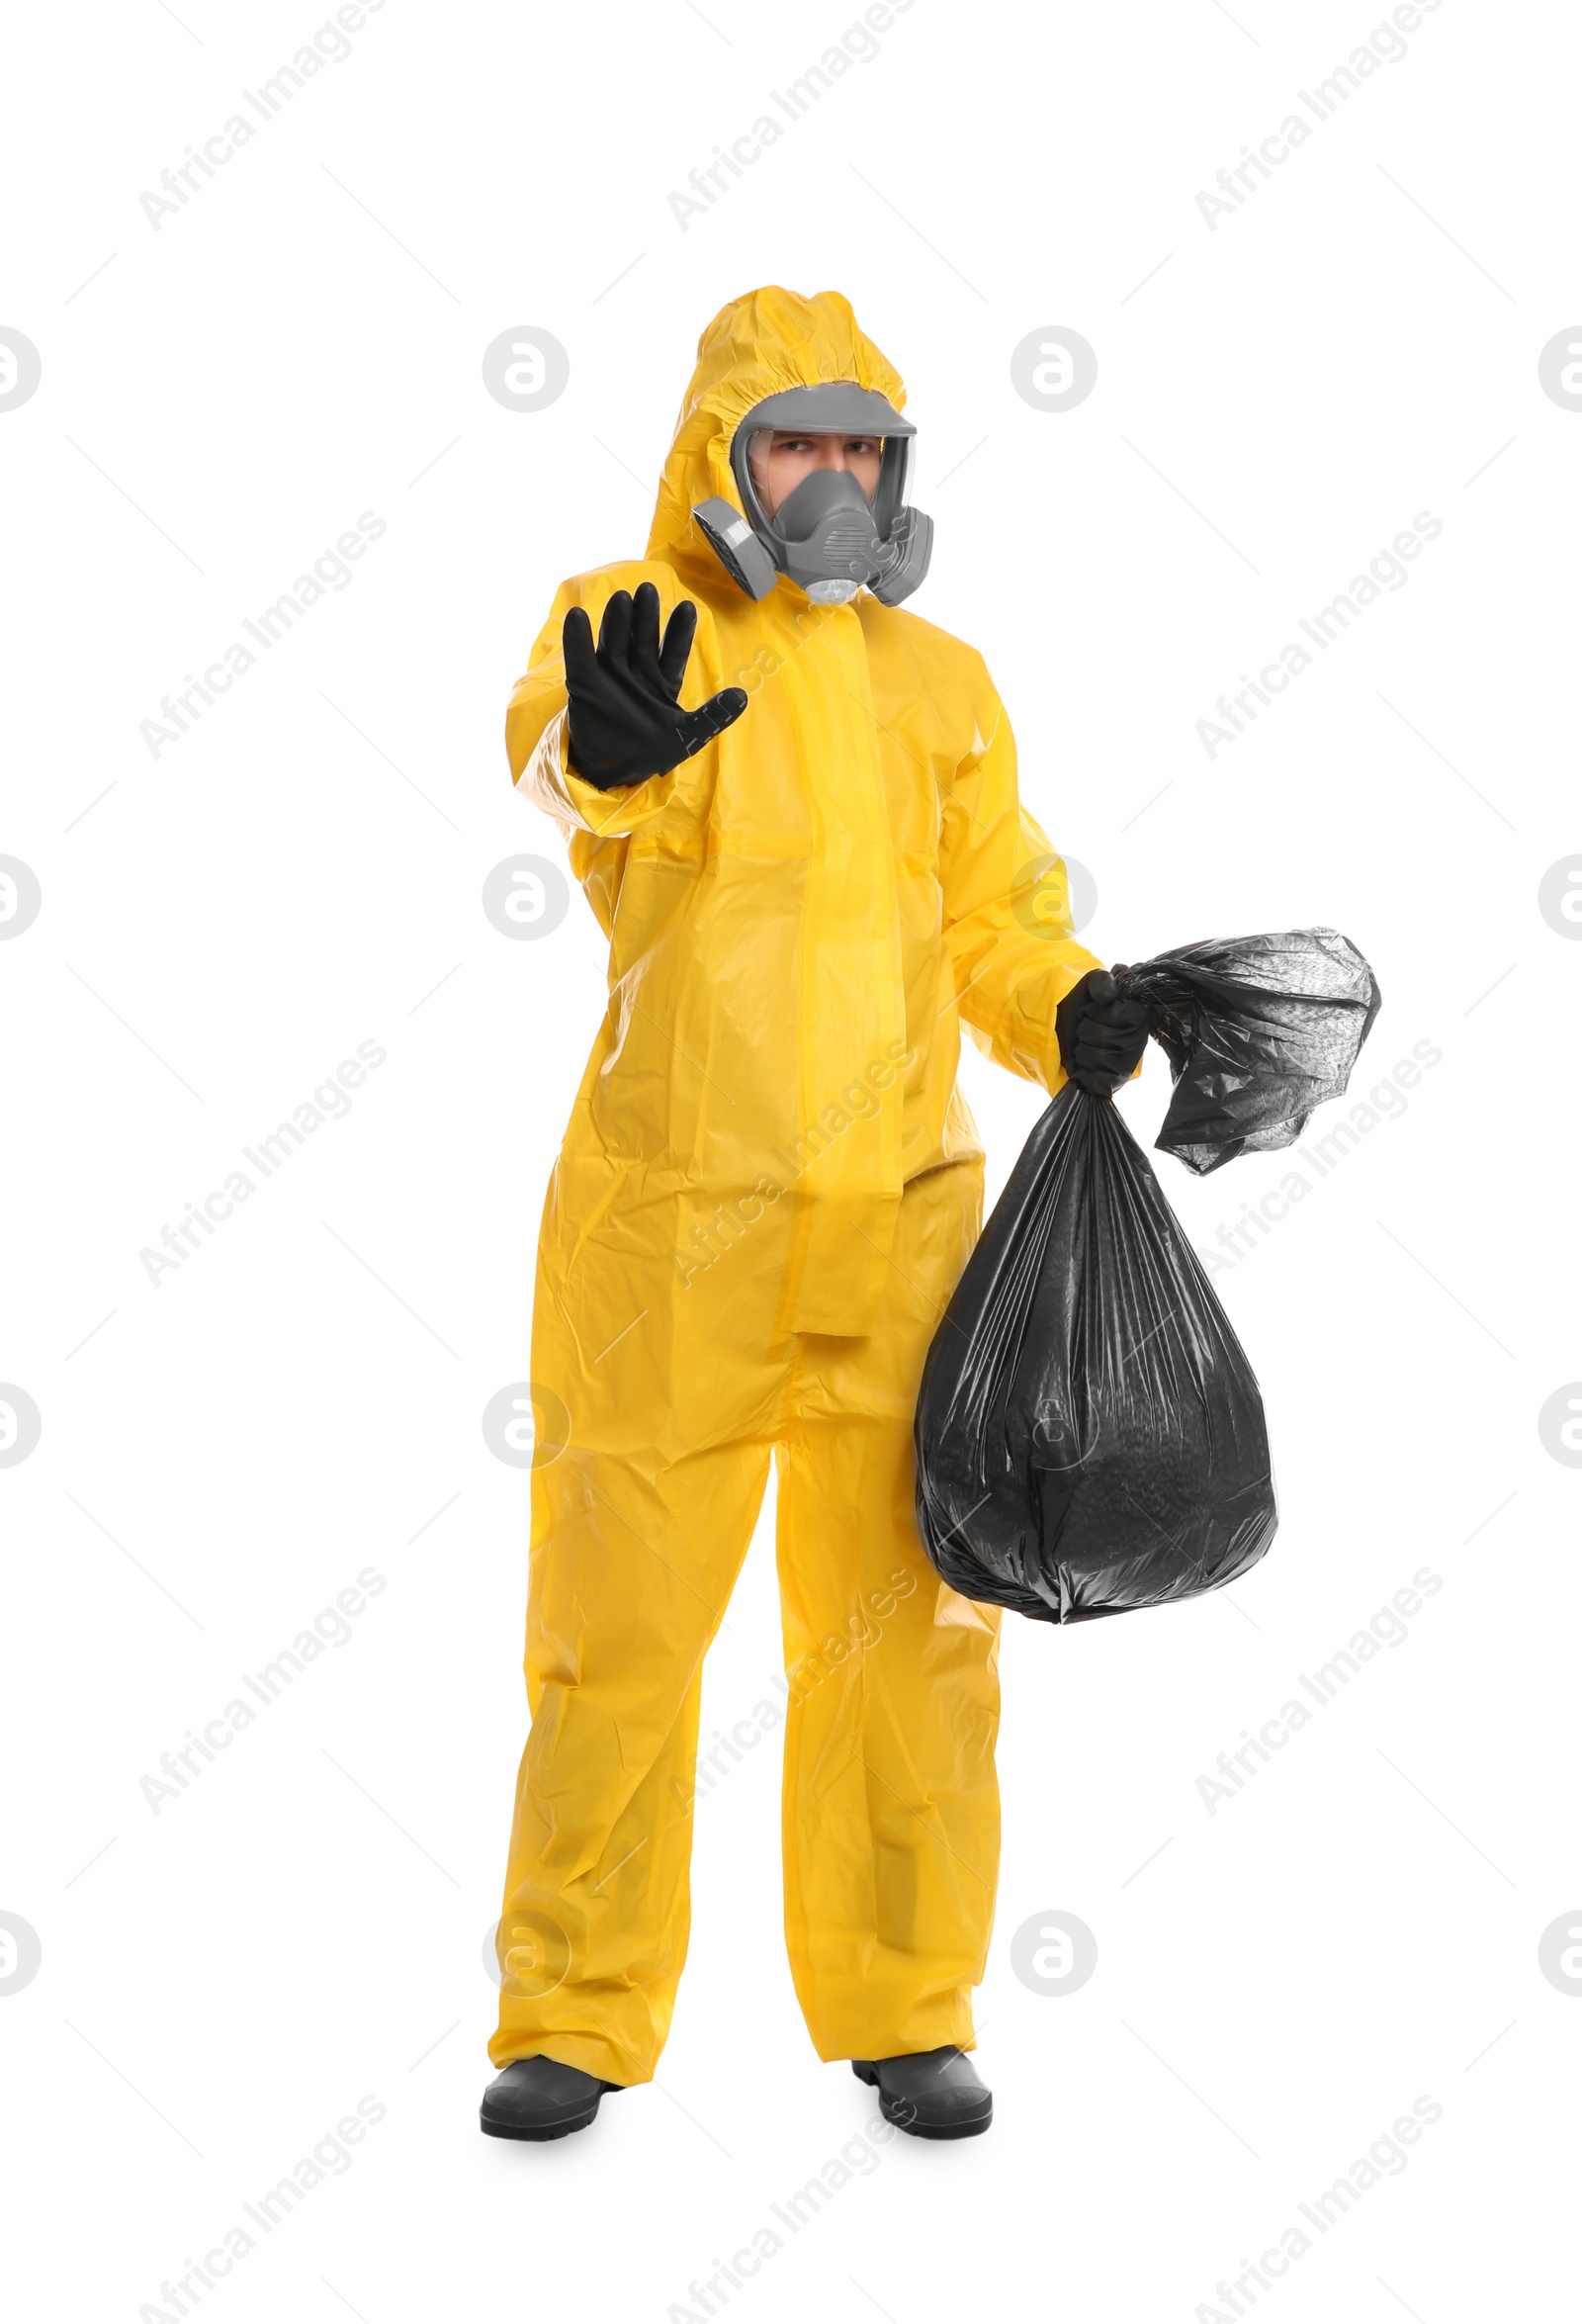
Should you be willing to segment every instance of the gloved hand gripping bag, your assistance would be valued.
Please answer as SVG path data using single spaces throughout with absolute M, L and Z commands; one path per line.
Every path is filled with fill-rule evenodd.
M 926 1553 L 945 1581 L 964 1596 L 1065 1624 L 1190 1597 L 1239 1577 L 1266 1553 L 1276 1528 L 1275 1496 L 1261 1395 L 1252 1369 L 1155 1176 L 1112 1102 L 1067 1083 L 1036 1125 L 958 1285 L 925 1363 L 916 1421 L 918 1522 Z M 1380 1003 L 1377 985 L 1362 955 L 1335 932 L 1320 930 L 1188 946 L 1123 972 L 1116 983 L 1148 1001 L 1177 1085 L 1158 1142 L 1201 1175 L 1237 1153 L 1293 1144 L 1318 1102 L 1341 1094 Z

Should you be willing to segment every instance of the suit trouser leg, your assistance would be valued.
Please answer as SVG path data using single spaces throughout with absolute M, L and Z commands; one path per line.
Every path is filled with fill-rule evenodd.
M 812 1423 L 786 1447 L 779 1478 L 779 1548 L 785 1650 L 791 1692 L 784 1748 L 783 1842 L 786 1929 L 796 1989 L 815 2047 L 823 2058 L 880 2057 L 973 2042 L 970 1989 L 982 1979 L 992 1925 L 999 1851 L 999 1807 L 993 1754 L 999 1711 L 997 1610 L 979 1609 L 945 1589 L 923 1559 L 911 1515 L 913 1467 L 910 1430 L 860 1420 Z
M 788 1425 L 779 1435 L 778 1559 L 789 1685 L 782 1814 L 786 1931 L 796 1989 L 815 2047 L 824 2059 L 895 2055 L 973 2041 L 970 1994 L 985 1972 L 998 1873 L 1000 1823 L 994 1753 L 999 1715 L 999 1609 L 974 1605 L 940 1583 L 916 1529 L 913 1422 L 923 1356 L 978 1230 L 978 1173 L 964 1170 L 947 1183 L 909 1192 L 893 1250 L 884 1313 L 866 1340 L 801 1339 L 793 1365 Z
M 621 2085 L 651 2079 L 666 2035 L 687 1946 L 692 1800 L 703 1660 L 749 1541 L 768 1473 L 769 1448 L 747 1442 L 691 1454 L 653 1477 L 612 1454 L 571 1451 L 534 1475 L 534 1547 L 530 1574 L 526 1665 L 533 1726 L 520 1764 L 498 1947 L 502 1973 L 499 2027 L 488 2048 L 495 2065 L 540 2053 Z

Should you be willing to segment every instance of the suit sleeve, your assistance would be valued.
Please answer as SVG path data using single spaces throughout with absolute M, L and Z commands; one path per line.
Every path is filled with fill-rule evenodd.
M 557 820 L 570 839 L 580 832 L 610 839 L 693 820 L 705 809 L 713 777 L 713 745 L 662 776 L 603 791 L 583 780 L 569 767 L 567 697 L 562 643 L 563 618 L 573 603 L 585 606 L 596 637 L 607 599 L 619 588 L 635 589 L 642 581 L 652 581 L 659 590 L 661 624 L 682 596 L 675 575 L 661 565 L 612 567 L 564 582 L 530 656 L 529 669 L 514 690 L 507 712 L 506 743 L 513 783 L 520 794 Z M 682 706 L 694 707 L 695 675 L 691 668 L 682 689 Z
M 984 671 L 976 747 L 960 763 L 942 810 L 940 853 L 944 939 L 953 964 L 959 1012 L 980 1046 L 998 1062 L 1054 1094 L 1064 1082 L 1055 1026 L 1056 1007 L 1083 975 L 1102 964 L 1078 941 L 1072 929 L 1066 867 L 1041 828 L 1019 803 L 1014 740 L 1003 707 Z

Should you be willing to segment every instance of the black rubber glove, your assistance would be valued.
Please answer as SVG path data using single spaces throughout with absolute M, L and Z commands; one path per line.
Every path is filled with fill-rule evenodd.
M 659 592 L 646 581 L 633 594 L 618 590 L 605 605 L 596 651 L 586 609 L 572 605 L 563 624 L 563 647 L 570 713 L 569 760 L 572 772 L 602 791 L 665 773 L 692 757 L 743 713 L 749 698 L 742 688 L 726 688 L 691 713 L 678 709 L 678 696 L 696 629 L 697 608 L 684 599 L 672 611 L 660 642 Z
M 1133 1073 L 1143 1054 L 1148 1035 L 1148 1013 L 1140 1001 L 1120 997 L 1113 975 L 1104 969 L 1089 972 L 1059 1004 L 1056 1014 L 1056 1031 L 1062 1062 L 1070 1079 L 1093 1094 L 1108 1096 Z

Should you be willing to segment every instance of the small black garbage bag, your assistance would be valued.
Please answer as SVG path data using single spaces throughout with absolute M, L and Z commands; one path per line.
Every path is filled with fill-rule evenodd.
M 1263 1406 L 1254 1373 L 1147 1160 L 1111 1101 L 1066 1084 L 1035 1127 L 955 1291 L 925 1363 L 916 1421 L 918 1522 L 928 1557 L 947 1583 L 967 1597 L 1063 1624 L 1186 1598 L 1239 1577 L 1269 1549 L 1277 1521 Z M 1293 1144 L 1317 1104 L 1342 1093 L 1380 1003 L 1367 961 L 1335 931 L 1315 930 L 1189 945 L 1116 974 L 1120 989 L 1146 1001 L 1176 1083 L 1157 1144 L 1201 1176 L 1237 1154 Z

